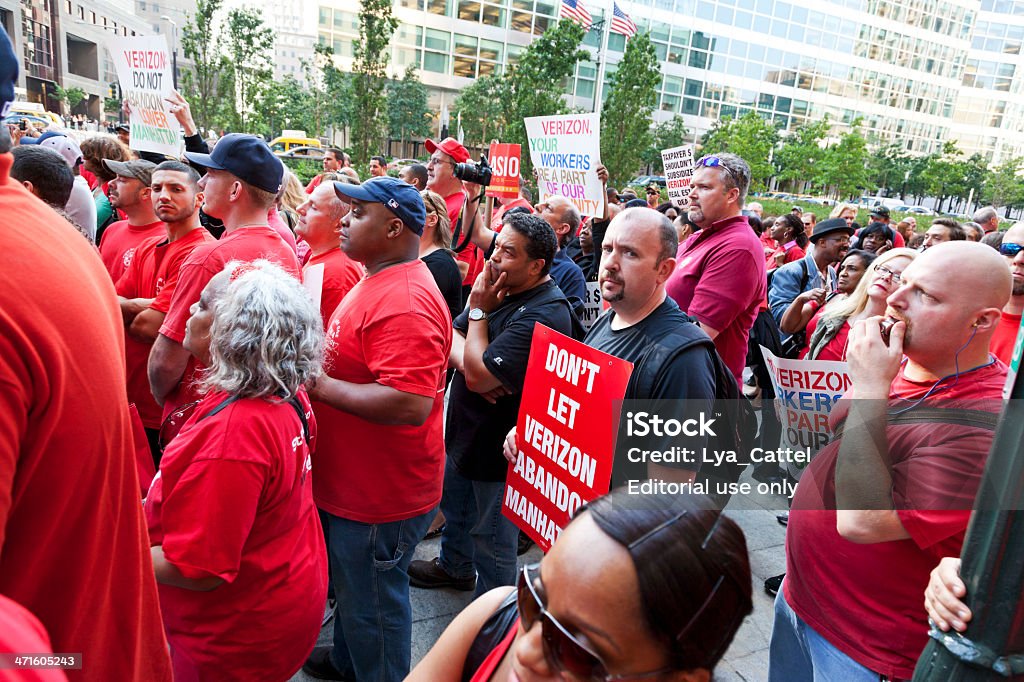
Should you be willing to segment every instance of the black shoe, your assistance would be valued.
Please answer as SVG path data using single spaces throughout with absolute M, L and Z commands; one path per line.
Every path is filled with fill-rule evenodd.
M 472 576 L 468 578 L 456 578 L 447 573 L 439 564 L 439 558 L 430 561 L 418 560 L 411 562 L 408 571 L 410 578 L 410 584 L 415 587 L 429 589 L 449 587 L 462 591 L 471 591 L 475 589 L 476 583 L 476 577 Z
M 788 511 L 777 515 L 777 521 L 780 525 L 788 527 L 789 513 Z
M 521 556 L 527 552 L 535 543 L 524 531 L 520 531 L 517 542 L 517 556 Z
M 768 578 L 764 582 L 764 589 L 767 594 L 773 597 L 777 595 L 785 575 L 785 573 Z
M 773 483 L 781 483 L 783 479 L 782 473 L 777 464 L 773 462 L 761 462 L 754 466 L 751 472 L 752 478 L 758 482 L 768 484 Z
M 332 680 L 344 682 L 354 682 L 354 678 L 350 678 L 345 676 L 339 671 L 335 667 L 330 658 L 330 654 L 333 647 L 328 645 L 315 647 L 302 668 L 302 671 L 311 677 L 322 680 Z

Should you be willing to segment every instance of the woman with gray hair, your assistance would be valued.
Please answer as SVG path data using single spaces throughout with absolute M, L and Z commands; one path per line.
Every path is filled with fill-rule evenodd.
M 326 549 L 319 519 L 312 497 L 310 471 L 315 422 L 303 384 L 321 373 L 324 337 L 319 311 L 296 279 L 275 264 L 262 260 L 251 263 L 232 262 L 209 282 L 191 311 L 183 344 L 207 369 L 201 379 L 206 392 L 168 446 L 145 502 L 153 562 L 176 680 L 237 679 L 277 681 L 289 678 L 299 669 L 317 640 L 327 588 Z

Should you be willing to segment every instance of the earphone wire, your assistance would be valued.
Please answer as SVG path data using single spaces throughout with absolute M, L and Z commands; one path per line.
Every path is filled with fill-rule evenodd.
M 891 416 L 898 416 L 918 407 L 920 404 L 939 390 L 939 386 L 948 379 L 953 378 L 953 383 L 942 387 L 943 391 L 951 389 L 957 385 L 961 372 L 959 366 L 959 354 L 968 347 L 975 337 L 978 327 L 975 323 L 971 336 L 958 350 L 954 356 L 955 370 L 954 374 L 947 375 L 937 380 L 922 397 L 917 400 L 907 407 L 892 413 Z M 967 371 L 973 371 L 993 365 L 997 359 L 990 356 L 989 362 Z M 908 401 L 910 400 L 896 395 L 899 400 Z

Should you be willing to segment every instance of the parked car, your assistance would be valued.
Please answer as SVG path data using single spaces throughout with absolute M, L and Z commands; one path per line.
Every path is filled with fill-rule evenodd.
M 919 215 L 932 216 L 936 215 L 933 210 L 923 206 L 911 206 L 906 209 L 906 212 L 915 214 Z
M 640 187 L 645 187 L 653 183 L 663 188 L 668 185 L 664 176 L 647 175 L 643 175 L 635 178 L 627 183 L 627 186 Z
M 289 151 L 283 152 L 275 152 L 275 155 L 283 159 L 299 158 L 303 159 L 322 160 L 325 155 L 325 150 L 319 147 L 301 146 L 299 147 L 292 147 Z
M 425 162 L 416 159 L 406 158 L 394 158 L 387 166 L 387 170 L 396 172 L 408 166 L 415 164 L 421 164 L 425 165 Z

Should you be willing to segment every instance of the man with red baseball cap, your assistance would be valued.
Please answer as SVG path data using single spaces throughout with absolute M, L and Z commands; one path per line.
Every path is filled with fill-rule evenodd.
M 438 143 L 431 139 L 427 139 L 424 144 L 431 157 L 427 164 L 427 189 L 437 193 L 445 199 L 449 219 L 455 238 L 456 258 L 460 265 L 460 270 L 464 275 L 463 286 L 465 299 L 471 286 L 483 268 L 483 258 L 481 250 L 469 240 L 471 217 L 462 217 L 467 198 L 462 182 L 454 173 L 456 164 L 464 163 L 470 160 L 470 155 L 467 149 L 454 138 L 448 137 Z M 461 249 L 457 249 L 463 242 L 467 244 Z

